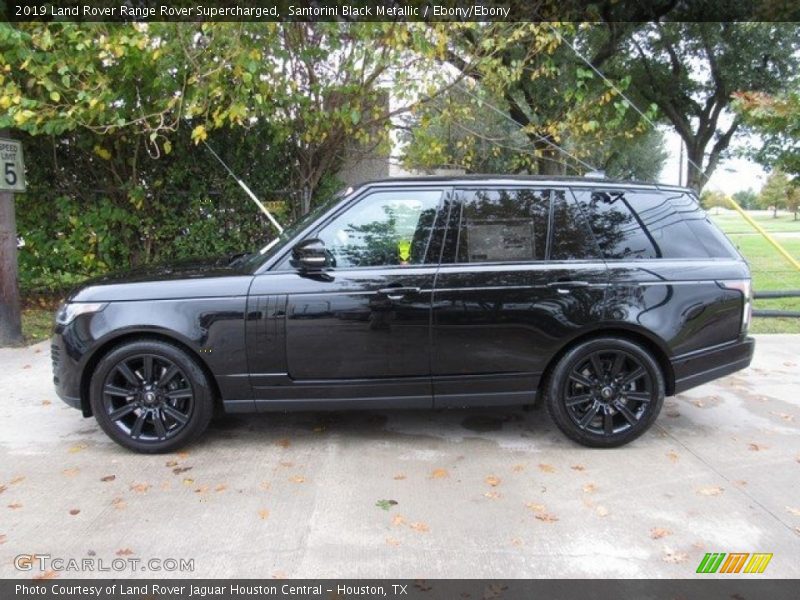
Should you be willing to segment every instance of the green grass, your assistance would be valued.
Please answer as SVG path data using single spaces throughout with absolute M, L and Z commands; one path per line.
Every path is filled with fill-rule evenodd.
M 755 292 L 792 289 L 800 289 L 800 272 L 779 253 L 764 237 L 759 234 L 739 214 L 732 211 L 717 211 L 713 208 L 710 212 L 712 218 L 726 233 L 750 264 Z M 792 214 L 779 213 L 778 218 L 773 218 L 768 211 L 751 211 L 750 215 L 760 226 L 770 233 L 776 233 L 775 239 L 791 255 L 800 261 L 800 221 L 794 221 Z M 800 318 L 763 318 L 754 318 L 751 330 L 755 333 L 800 333 Z M 755 308 L 800 311 L 800 298 L 784 298 L 755 301 Z
M 53 309 L 36 307 L 29 307 L 22 310 L 22 329 L 24 340 L 24 344 L 28 345 L 37 343 L 50 338 L 52 333 L 54 313 Z

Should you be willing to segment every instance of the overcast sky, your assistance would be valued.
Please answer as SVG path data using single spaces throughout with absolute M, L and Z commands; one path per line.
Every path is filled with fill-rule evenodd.
M 766 174 L 758 164 L 743 158 L 735 158 L 724 161 L 722 160 L 704 189 L 721 191 L 729 195 L 741 190 L 752 188 L 756 193 L 762 187 L 766 178 Z M 664 183 L 679 184 L 679 165 L 680 147 L 681 139 L 673 130 L 665 130 L 665 143 L 670 154 L 659 180 Z M 685 157 L 684 152 L 683 186 L 686 182 Z

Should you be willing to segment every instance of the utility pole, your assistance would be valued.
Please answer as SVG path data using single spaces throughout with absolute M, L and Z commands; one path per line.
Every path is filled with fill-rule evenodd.
M 19 173 L 15 167 L 16 161 L 6 160 L 6 148 L 1 148 L 0 153 L 0 164 L 3 168 L 0 176 L 5 184 L 0 190 L 0 346 L 22 343 L 20 301 L 18 278 L 17 240 L 14 192 L 10 190 L 24 177 L 24 173 Z M 9 139 L 9 131 L 0 128 L 0 145 L 3 139 Z

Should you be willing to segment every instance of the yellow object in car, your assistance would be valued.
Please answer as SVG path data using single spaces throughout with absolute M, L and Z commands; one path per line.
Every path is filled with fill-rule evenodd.
M 401 262 L 405 263 L 409 261 L 410 257 L 411 247 L 411 242 L 406 240 L 402 240 L 397 243 L 398 253 Z

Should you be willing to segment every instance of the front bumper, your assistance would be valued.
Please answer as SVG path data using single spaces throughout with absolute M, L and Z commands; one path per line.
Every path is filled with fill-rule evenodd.
M 675 378 L 674 393 L 677 394 L 748 367 L 752 360 L 755 344 L 755 340 L 749 336 L 738 341 L 697 351 L 674 358 L 671 362 Z
M 80 393 L 80 369 L 78 364 L 71 354 L 70 350 L 65 342 L 62 332 L 58 326 L 51 340 L 51 359 L 54 385 L 58 396 L 68 405 L 74 408 L 82 410 L 86 416 L 86 411 L 82 404 Z

